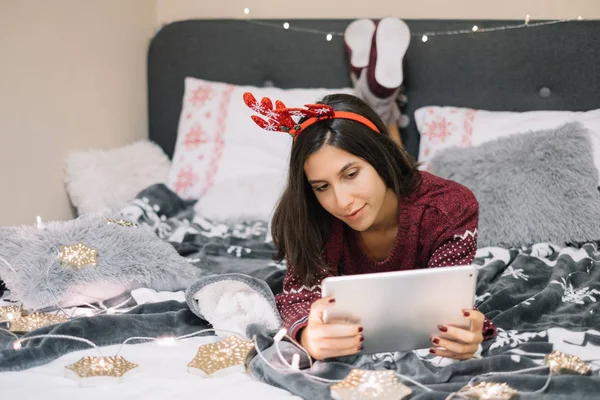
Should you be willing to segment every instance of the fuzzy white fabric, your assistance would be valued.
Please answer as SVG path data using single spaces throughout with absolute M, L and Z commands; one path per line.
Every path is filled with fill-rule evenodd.
M 231 280 L 224 280 L 208 284 L 192 296 L 201 315 L 217 330 L 216 334 L 220 336 L 229 336 L 234 332 L 245 335 L 249 324 L 259 324 L 264 326 L 268 329 L 274 330 L 278 328 L 280 323 L 269 301 L 261 294 L 243 282 Z M 218 331 L 220 329 L 232 332 Z
M 96 149 L 74 152 L 67 155 L 64 162 L 64 178 L 67 190 L 73 204 L 77 209 L 79 214 L 103 212 L 115 210 L 123 206 L 128 201 L 134 198 L 140 191 L 153 184 L 166 182 L 170 166 L 170 161 L 160 147 L 152 142 L 144 140 L 122 147 L 108 150 Z

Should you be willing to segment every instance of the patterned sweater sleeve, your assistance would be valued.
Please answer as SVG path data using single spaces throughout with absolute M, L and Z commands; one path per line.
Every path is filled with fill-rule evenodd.
M 275 296 L 275 298 L 278 310 L 283 320 L 283 327 L 287 329 L 289 335 L 298 340 L 298 334 L 301 329 L 307 326 L 308 322 L 308 317 L 312 303 L 321 297 L 321 282 L 326 276 L 320 273 L 315 281 L 318 283 L 310 287 L 304 285 L 292 271 L 288 268 L 283 284 L 283 292 Z
M 429 268 L 463 265 L 468 265 L 472 263 L 475 257 L 477 246 L 478 222 L 479 207 L 476 198 L 471 194 L 470 201 L 461 204 L 456 208 L 454 213 L 448 215 L 449 223 L 436 242 L 433 253 L 429 260 L 428 265 Z M 491 339 L 495 337 L 497 330 L 493 322 L 485 318 L 482 331 L 484 340 Z

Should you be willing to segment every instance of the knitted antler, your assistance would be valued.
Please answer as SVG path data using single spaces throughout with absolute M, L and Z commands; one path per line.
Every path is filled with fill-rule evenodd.
M 260 127 L 268 131 L 276 131 L 288 133 L 295 138 L 302 131 L 302 126 L 295 121 L 292 117 L 298 117 L 302 118 L 306 117 L 319 119 L 333 117 L 334 111 L 331 106 L 320 104 L 306 104 L 307 109 L 299 108 L 286 108 L 284 104 L 278 100 L 275 103 L 276 106 L 274 110 L 271 100 L 265 97 L 259 103 L 251 93 L 246 92 L 243 97 L 245 104 L 255 112 L 266 117 L 265 119 L 255 115 L 251 116 L 252 120 Z

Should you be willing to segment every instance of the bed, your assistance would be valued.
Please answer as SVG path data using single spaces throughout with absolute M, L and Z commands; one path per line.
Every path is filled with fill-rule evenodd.
M 284 169 L 285 158 L 259 169 L 258 162 L 289 149 L 289 142 L 239 141 L 238 152 L 231 152 L 222 136 L 207 137 L 191 122 L 188 146 L 214 142 L 208 154 L 194 155 L 207 171 L 198 184 L 183 184 L 181 168 L 171 177 L 172 185 L 152 185 L 121 209 L 121 216 L 148 230 L 198 269 L 198 281 L 186 291 L 142 287 L 88 306 L 63 304 L 65 311 L 86 317 L 44 327 L 26 335 L 75 335 L 101 345 L 102 354 L 114 354 L 123 341 L 134 336 L 179 338 L 214 327 L 223 338 L 229 331 L 256 338 L 256 346 L 243 367 L 205 378 L 186 372 L 199 346 L 219 341 L 210 331 L 165 347 L 139 339 L 124 347 L 123 356 L 140 367 L 124 375 L 118 386 L 103 381 L 94 389 L 81 389 L 77 381 L 64 378 L 65 366 L 96 352 L 85 343 L 56 339 L 31 339 L 16 351 L 13 336 L 0 331 L 0 391 L 28 398 L 44 397 L 69 399 L 82 397 L 149 398 L 201 395 L 210 398 L 331 398 L 331 384 L 344 378 L 353 369 L 393 369 L 426 387 L 402 379 L 416 399 L 443 399 L 460 390 L 474 377 L 494 371 L 506 374 L 485 377 L 487 381 L 506 382 L 525 398 L 595 398 L 600 390 L 600 321 L 597 310 L 600 286 L 596 271 L 600 265 L 596 237 L 562 243 L 540 240 L 517 221 L 510 221 L 512 231 L 522 231 L 526 237 L 486 236 L 474 262 L 479 268 L 477 307 L 498 325 L 498 337 L 484 344 L 482 358 L 456 364 L 420 351 L 381 355 L 368 360 L 339 360 L 318 364 L 303 373 L 286 369 L 276 350 L 289 360 L 299 351 L 287 341 L 272 345 L 279 321 L 273 310 L 273 294 L 280 292 L 286 264 L 271 261 L 268 219 L 276 189 L 263 189 L 253 179 L 277 181 L 276 171 Z M 600 76 L 594 69 L 600 62 L 600 22 L 574 21 L 507 29 L 521 21 L 450 21 L 408 20 L 413 36 L 406 58 L 402 111 L 408 118 L 400 131 L 405 148 L 413 157 L 427 161 L 433 171 L 480 184 L 474 177 L 458 173 L 478 159 L 487 160 L 499 142 L 480 139 L 492 130 L 504 131 L 508 120 L 528 131 L 547 130 L 575 118 L 588 129 L 599 128 Z M 166 25 L 154 36 L 148 51 L 148 89 L 149 137 L 176 163 L 189 162 L 188 155 L 177 154 L 183 126 L 196 117 L 186 111 L 186 93 L 193 92 L 193 106 L 236 94 L 233 85 L 285 95 L 275 89 L 320 88 L 320 92 L 301 93 L 299 99 L 329 90 L 350 91 L 351 84 L 342 35 L 350 20 L 189 20 Z M 548 380 L 548 370 L 538 369 L 553 350 L 580 357 L 591 366 L 590 376 L 555 374 Z M 532 147 L 544 154 L 561 154 L 561 142 L 566 136 L 580 153 L 585 152 L 581 135 L 559 132 L 553 138 L 506 144 L 513 155 L 520 147 L 549 142 L 550 148 Z M 587 225 L 599 210 L 589 208 L 598 185 L 582 194 L 567 186 L 565 194 L 574 204 L 569 210 Z M 242 206 L 236 196 L 262 211 L 247 218 L 229 218 L 228 211 Z M 439 118 L 462 129 L 444 131 L 443 147 L 439 140 Z M 226 107 L 219 102 L 201 118 L 211 118 Z M 259 153 L 262 160 L 243 159 L 245 148 Z M 521 114 L 537 110 L 580 113 L 573 114 Z M 13 290 L 3 297 L 0 306 L 14 304 Z M 541 192 L 556 184 L 553 180 L 539 182 Z M 219 289 L 232 297 L 230 302 L 219 302 Z M 229 120 L 250 119 L 231 110 Z M 451 145 L 463 143 L 463 150 L 443 152 Z M 211 199 L 194 204 L 194 192 Z M 221 118 L 216 118 L 213 130 L 225 129 Z M 595 163 L 594 153 L 586 154 L 587 167 Z M 554 230 L 539 233 L 541 238 L 554 238 Z M 462 29 L 471 30 L 477 24 L 477 32 L 453 34 Z M 564 226 L 556 222 L 558 242 Z M 553 209 L 549 225 L 561 211 Z M 585 183 L 598 178 L 598 172 L 587 177 Z M 251 175 L 235 176 L 253 168 Z M 546 203 L 533 199 L 542 210 Z M 466 147 L 464 131 L 470 132 Z M 475 124 L 474 109 L 481 123 Z M 282 28 L 285 22 L 295 29 Z M 223 82 L 223 87 L 208 82 Z

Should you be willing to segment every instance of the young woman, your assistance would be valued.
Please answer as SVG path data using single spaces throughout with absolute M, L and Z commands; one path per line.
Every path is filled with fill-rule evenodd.
M 473 194 L 464 186 L 418 170 L 416 162 L 391 140 L 383 122 L 367 104 L 354 96 L 339 94 L 325 97 L 318 105 L 308 105 L 308 109 L 283 109 L 280 103 L 274 111 L 268 99 L 258 104 L 251 95 L 244 100 L 253 109 L 270 117 L 269 122 L 252 117 L 264 129 L 287 132 L 294 136 L 287 185 L 273 217 L 272 233 L 279 257 L 288 261 L 283 293 L 276 296 L 277 305 L 289 334 L 297 339 L 313 358 L 322 359 L 354 354 L 361 350 L 364 330 L 358 324 L 325 324 L 322 319 L 323 310 L 335 303 L 335 298 L 321 298 L 321 280 L 329 276 L 428 268 L 470 264 L 475 256 L 478 219 L 478 204 Z M 472 321 L 471 330 L 439 325 L 439 332 L 432 339 L 431 354 L 458 359 L 470 359 L 483 340 L 495 335 L 495 326 L 476 310 L 463 310 L 464 319 Z M 291 122 L 290 115 L 304 115 L 298 124 Z

